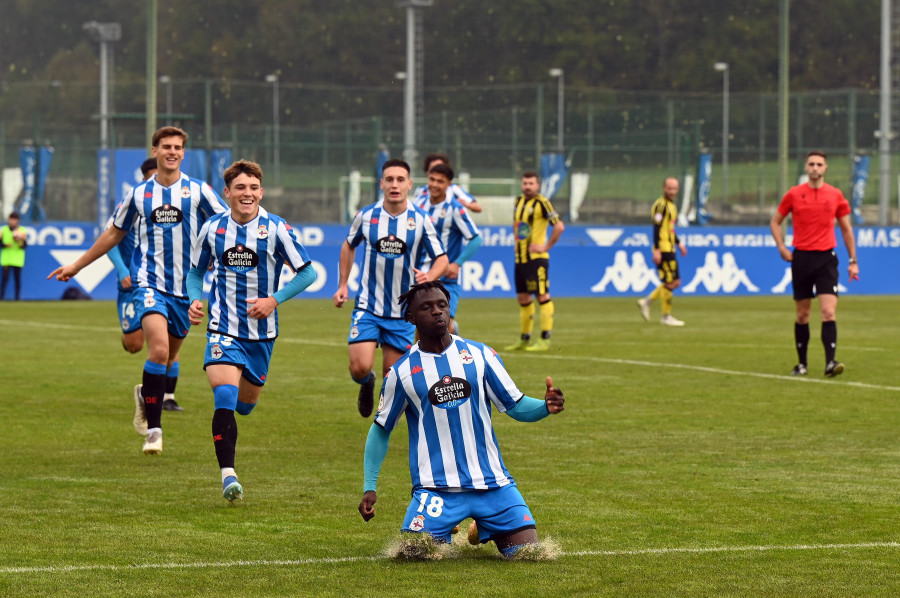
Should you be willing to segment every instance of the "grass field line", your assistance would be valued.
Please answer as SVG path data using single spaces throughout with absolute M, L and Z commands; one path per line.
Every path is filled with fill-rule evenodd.
M 58 573 L 92 571 L 152 570 L 175 569 L 206 569 L 236 567 L 284 567 L 310 565 L 321 565 L 388 560 L 392 558 L 385 555 L 371 556 L 306 558 L 283 560 L 250 560 L 180 563 L 139 563 L 127 565 L 98 564 L 92 565 L 71 565 L 24 567 L 0 567 L 0 575 L 39 573 Z M 863 542 L 858 543 L 805 544 L 793 545 L 764 545 L 701 547 L 680 547 L 610 550 L 598 550 L 563 552 L 559 554 L 559 558 L 634 556 L 649 555 L 692 554 L 793 551 L 838 551 L 876 549 L 883 548 L 896 549 L 900 548 L 900 542 Z
M 559 359 L 569 361 L 587 361 L 623 365 L 632 365 L 659 368 L 664 368 L 690 370 L 716 374 L 742 376 L 807 383 L 826 384 L 835 384 L 860 388 L 900 392 L 900 387 L 871 384 L 861 382 L 849 381 L 844 382 L 832 379 L 820 379 L 803 376 L 782 375 L 757 372 L 751 372 L 731 370 L 702 366 L 664 362 L 655 362 L 636 360 L 597 357 L 552 355 L 538 355 L 530 354 L 529 357 L 537 357 L 547 359 Z

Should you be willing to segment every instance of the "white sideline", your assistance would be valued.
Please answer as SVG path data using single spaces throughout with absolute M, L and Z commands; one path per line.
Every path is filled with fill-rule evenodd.
M 524 354 L 530 357 L 549 359 L 564 359 L 568 361 L 587 361 L 626 365 L 633 365 L 657 368 L 683 369 L 723 375 L 744 376 L 780 380 L 787 380 L 795 382 L 840 385 L 867 389 L 900 392 L 900 387 L 871 384 L 860 382 L 829 379 L 821 379 L 805 376 L 795 376 L 721 369 L 712 367 L 660 362 L 580 356 L 569 356 L 541 354 Z M 45 322 L 27 321 L 16 321 L 0 319 L 0 325 L 8 325 L 20 330 L 22 326 L 56 329 L 68 329 L 104 332 L 113 331 L 119 332 L 119 327 L 97 327 L 68 324 L 53 324 Z M 284 343 L 295 343 L 335 347 L 345 347 L 347 343 L 336 341 L 320 341 L 312 339 L 282 337 L 278 341 Z
M 860 388 L 900 392 L 900 387 L 865 383 L 852 381 L 841 381 L 833 379 L 822 379 L 806 376 L 781 375 L 757 372 L 749 372 L 683 364 L 623 359 L 563 355 L 531 354 L 525 356 L 547 359 L 560 359 L 568 361 L 588 361 L 624 365 L 632 365 L 652 367 L 690 370 L 716 374 L 762 378 L 797 382 L 851 386 Z
M 58 573 L 88 571 L 114 571 L 164 569 L 191 569 L 222 568 L 238 566 L 252 567 L 279 566 L 293 566 L 348 563 L 368 561 L 389 560 L 387 556 L 332 557 L 280 560 L 247 560 L 216 562 L 170 563 L 142 563 L 127 565 L 74 565 L 27 567 L 0 567 L 0 575 L 22 573 Z M 623 556 L 744 552 L 799 551 L 824 550 L 855 550 L 879 548 L 900 548 L 900 542 L 864 542 L 866 543 L 779 545 L 700 547 L 683 547 L 562 552 L 559 558 L 601 556 Z

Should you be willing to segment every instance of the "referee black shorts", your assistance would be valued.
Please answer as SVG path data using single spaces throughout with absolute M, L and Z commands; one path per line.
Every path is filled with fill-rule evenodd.
M 793 293 L 794 300 L 810 299 L 818 295 L 829 294 L 838 296 L 838 260 L 834 249 L 826 251 L 816 251 L 794 250 L 791 264 Z

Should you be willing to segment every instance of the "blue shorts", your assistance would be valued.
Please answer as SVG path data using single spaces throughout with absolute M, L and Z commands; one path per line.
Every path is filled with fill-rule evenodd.
M 536 525 L 531 512 L 514 483 L 496 489 L 475 491 L 453 492 L 421 488 L 414 491 L 402 527 L 402 531 L 418 533 L 426 532 L 436 539 L 447 542 L 451 542 L 451 530 L 469 516 L 477 521 L 479 540 L 483 543 L 497 537 L 505 536 L 526 529 L 534 529 Z
M 455 282 L 451 283 L 441 280 L 450 295 L 449 308 L 450 317 L 455 319 L 460 297 L 460 284 Z
M 177 297 L 163 293 L 155 289 L 140 287 L 134 292 L 136 310 L 139 306 L 142 310 L 142 318 L 153 313 L 159 313 L 168 320 L 168 333 L 172 336 L 178 338 L 185 338 L 190 330 L 190 325 L 188 316 L 189 302 L 186 297 Z
M 400 351 L 405 352 L 411 347 L 414 341 L 415 328 L 412 324 L 402 319 L 381 318 L 363 310 L 357 309 L 353 311 L 350 330 L 348 336 L 348 344 L 363 342 L 375 342 L 379 345 L 388 345 Z
M 242 377 L 257 386 L 263 386 L 266 380 L 275 339 L 262 341 L 252 341 L 237 339 L 223 334 L 212 332 L 207 332 L 207 343 L 204 358 L 204 371 L 208 365 L 232 365 L 242 369 Z
M 135 301 L 137 288 L 133 287 L 126 290 L 119 290 L 117 297 L 118 316 L 120 320 L 120 325 L 124 334 L 132 333 L 142 328 L 141 322 L 141 318 L 143 314 L 143 303 Z

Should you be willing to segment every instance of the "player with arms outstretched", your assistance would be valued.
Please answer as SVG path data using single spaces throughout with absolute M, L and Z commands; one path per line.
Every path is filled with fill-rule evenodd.
M 413 493 L 402 527 L 404 533 L 429 533 L 437 542 L 449 542 L 452 530 L 465 518 L 475 518 L 480 542 L 494 541 L 503 556 L 512 557 L 524 546 L 538 543 L 535 520 L 502 459 L 491 419 L 492 407 L 520 421 L 535 422 L 564 409 L 564 395 L 547 376 L 544 400 L 524 396 L 511 379 L 498 355 L 487 345 L 449 334 L 449 293 L 438 281 L 415 285 L 402 297 L 406 317 L 416 328 L 420 340 L 391 367 L 382 390 L 381 401 L 367 440 L 364 461 L 364 493 L 358 509 L 366 522 L 375 516 L 378 476 L 388 448 L 390 435 L 405 413 L 409 436 L 409 459 Z
M 143 454 L 154 455 L 162 453 L 161 413 L 166 384 L 166 371 L 173 363 L 189 330 L 186 276 L 190 268 L 190 248 L 201 226 L 210 216 L 227 211 L 225 204 L 207 183 L 187 176 L 180 169 L 188 136 L 186 132 L 176 127 L 167 126 L 156 131 L 152 138 L 152 152 L 158 163 L 157 175 L 135 186 L 126 196 L 116 215 L 114 226 L 103 232 L 91 248 L 72 264 L 58 268 L 47 277 L 65 282 L 116 246 L 133 227 L 137 230 L 136 253 L 131 270 L 137 274 L 137 299 L 143 308 L 142 325 L 148 349 L 148 357 L 144 364 L 143 383 L 135 392 L 136 409 L 135 426 L 139 433 L 146 429 Z

